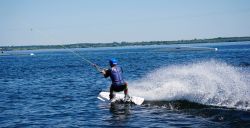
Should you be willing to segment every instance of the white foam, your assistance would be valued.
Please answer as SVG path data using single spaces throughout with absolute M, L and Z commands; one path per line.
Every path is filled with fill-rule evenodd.
M 248 85 L 250 80 L 249 77 L 250 75 L 242 72 L 238 69 L 225 63 L 220 62 L 213 60 L 208 61 L 204 62 L 191 63 L 187 65 L 177 65 L 165 67 L 152 72 L 147 75 L 143 78 L 135 81 L 130 81 L 129 91 L 132 95 L 136 95 L 145 98 L 145 100 L 186 100 L 194 102 L 203 104 L 220 106 L 233 107 L 248 109 L 250 101 L 250 95 L 249 93 L 250 89 Z

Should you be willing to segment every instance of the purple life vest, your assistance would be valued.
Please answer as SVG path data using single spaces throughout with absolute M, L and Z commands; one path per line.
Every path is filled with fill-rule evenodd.
M 110 77 L 112 81 L 112 84 L 115 85 L 119 86 L 124 84 L 124 82 L 122 74 L 123 71 L 121 70 L 123 69 L 117 66 L 113 67 L 110 69 Z

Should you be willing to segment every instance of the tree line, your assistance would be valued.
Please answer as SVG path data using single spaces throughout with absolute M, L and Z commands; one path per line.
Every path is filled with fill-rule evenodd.
M 0 46 L 0 51 L 4 51 L 21 50 L 28 50 L 47 49 L 54 49 L 73 48 L 85 48 L 104 47 L 113 47 L 130 46 L 134 46 L 153 45 L 158 45 L 177 44 L 184 44 L 203 43 L 209 43 L 228 42 L 235 42 L 250 41 L 250 37 L 217 37 L 219 38 L 203 39 L 199 39 L 185 40 L 167 41 L 149 41 L 133 42 L 129 42 L 121 41 L 123 42 L 104 43 L 79 43 L 63 45 L 40 45 L 22 46 Z

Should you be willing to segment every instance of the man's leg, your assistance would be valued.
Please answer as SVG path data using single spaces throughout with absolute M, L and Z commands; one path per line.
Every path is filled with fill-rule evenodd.
M 129 101 L 130 100 L 130 96 L 128 94 L 128 86 L 127 82 L 125 82 L 124 86 L 124 90 L 125 98 L 124 96 L 125 100 L 125 101 Z
M 109 94 L 110 101 L 113 97 L 114 99 L 113 90 L 114 92 L 113 87 L 113 86 L 111 84 L 110 89 L 110 96 Z
M 127 95 L 128 93 L 128 85 L 126 81 L 124 85 L 125 86 L 124 89 L 124 94 Z

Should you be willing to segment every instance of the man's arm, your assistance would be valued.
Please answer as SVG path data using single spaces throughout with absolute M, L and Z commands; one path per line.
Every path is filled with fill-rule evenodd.
M 106 78 L 110 76 L 110 71 L 106 69 L 102 70 L 101 72 L 104 76 Z

